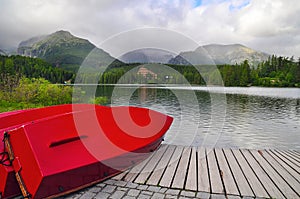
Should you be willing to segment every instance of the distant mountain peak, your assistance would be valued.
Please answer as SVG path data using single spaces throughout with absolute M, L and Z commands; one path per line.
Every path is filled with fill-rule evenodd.
M 125 54 L 120 57 L 120 60 L 126 63 L 164 63 L 162 64 L 168 63 L 168 61 L 176 56 L 174 53 L 169 52 L 165 50 L 152 48 L 142 48 L 144 49 L 139 49 L 131 51 Z
M 268 59 L 269 55 L 265 53 L 256 51 L 252 49 L 241 44 L 210 44 L 208 45 L 199 46 L 195 51 L 183 52 L 173 59 L 170 60 L 169 63 L 174 64 L 192 64 L 197 65 L 214 64 L 239 64 L 245 60 L 248 60 L 249 64 L 254 66 L 263 61 Z
M 58 31 L 57 31 L 51 34 L 51 35 L 56 34 L 62 35 L 73 36 L 69 31 L 64 30 L 60 30 Z
M 201 46 L 197 47 L 200 48 L 204 48 L 217 47 L 221 48 L 234 47 L 246 47 L 245 45 L 239 44 L 238 43 L 232 44 L 223 44 L 211 43 L 213 44 L 208 44 Z
M 76 71 L 86 57 L 96 46 L 87 40 L 77 37 L 73 35 L 68 31 L 63 30 L 59 30 L 51 34 L 43 36 L 35 37 L 29 39 L 20 43 L 17 52 L 22 55 L 27 56 L 33 57 L 37 57 L 41 58 L 54 65 L 64 68 L 64 69 Z M 112 62 L 115 58 L 111 57 L 108 53 L 100 49 L 98 49 L 99 64 L 104 64 Z
M 8 54 L 4 51 L 0 49 L 0 55 L 6 55 Z

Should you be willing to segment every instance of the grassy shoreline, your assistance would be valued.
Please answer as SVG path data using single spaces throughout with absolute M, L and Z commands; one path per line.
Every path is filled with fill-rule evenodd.
M 63 104 L 80 103 L 104 104 L 108 102 L 106 97 L 98 97 L 91 99 L 86 99 L 85 93 L 79 89 L 74 90 L 72 86 L 61 85 L 57 84 L 53 84 L 46 80 L 42 78 L 34 78 L 30 79 L 22 77 L 16 85 L 0 90 L 0 113 L 5 112 L 23 109 L 34 108 Z

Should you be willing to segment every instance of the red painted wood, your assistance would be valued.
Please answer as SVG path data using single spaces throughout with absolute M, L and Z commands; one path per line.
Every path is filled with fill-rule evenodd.
M 119 172 L 148 157 L 150 151 L 154 150 L 160 145 L 163 136 L 170 126 L 172 122 L 172 118 L 158 112 L 143 108 L 129 107 L 81 106 L 80 105 L 71 107 L 70 113 L 70 105 L 65 105 L 69 107 L 61 107 L 61 111 L 57 111 L 54 107 L 52 114 L 38 112 L 47 116 L 43 117 L 34 116 L 27 111 L 18 114 L 14 116 L 20 118 L 22 114 L 27 115 L 28 119 L 23 118 L 22 122 L 26 124 L 20 128 L 9 131 L 9 138 L 15 155 L 19 160 L 21 168 L 20 173 L 29 192 L 35 198 L 41 198 L 61 194 L 104 179 Z M 0 121 L 5 118 L 9 121 L 9 125 L 17 125 L 13 119 L 4 117 Z M 35 122 L 30 121 L 34 118 Z

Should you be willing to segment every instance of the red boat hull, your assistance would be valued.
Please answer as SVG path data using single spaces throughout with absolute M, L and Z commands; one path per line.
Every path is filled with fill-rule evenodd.
M 20 110 L 2 113 L 0 115 L 0 139 L 2 142 L 3 138 L 4 132 L 20 127 L 20 126 L 29 124 L 33 122 L 36 122 L 60 115 L 66 114 L 74 111 L 73 109 L 78 111 L 83 110 L 93 110 L 95 105 L 87 104 L 68 104 L 66 105 L 60 105 L 41 108 L 37 108 L 24 110 Z M 6 166 L 0 164 L 0 193 L 2 198 L 9 198 L 20 195 L 21 191 L 15 177 L 14 171 L 13 171 L 12 167 Z M 0 144 L 0 152 L 4 152 L 4 145 Z M 5 165 L 9 164 L 9 160 L 4 162 Z
M 28 194 L 34 198 L 42 198 L 61 195 L 98 182 L 118 173 L 145 159 L 160 145 L 164 135 L 172 123 L 172 118 L 163 114 L 145 108 L 129 107 L 111 107 L 95 106 L 94 109 L 78 110 L 71 113 L 58 115 L 29 124 L 10 131 L 5 136 L 6 147 L 10 154 L 13 169 L 20 178 L 24 197 Z

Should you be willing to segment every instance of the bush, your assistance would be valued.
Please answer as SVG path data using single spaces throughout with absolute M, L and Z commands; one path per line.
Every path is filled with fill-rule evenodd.
M 42 78 L 34 78 L 30 79 L 26 78 L 22 78 L 18 87 L 17 86 L 11 94 L 9 101 L 20 103 L 26 103 L 39 104 L 45 106 L 70 103 L 72 102 L 72 91 L 73 93 L 72 87 L 68 86 L 53 84 L 52 84 L 48 81 Z
M 73 92 L 73 87 L 69 85 L 63 85 L 53 84 L 46 80 L 42 78 L 33 78 L 31 79 L 22 77 L 19 83 L 11 92 L 2 90 L 0 93 L 0 106 L 1 104 L 0 112 L 9 111 L 20 109 L 39 107 L 55 105 L 62 104 L 68 104 L 72 103 L 72 95 L 75 94 L 74 96 L 73 103 L 79 103 L 84 101 L 85 92 L 77 88 Z M 106 97 L 98 97 L 89 100 L 89 103 L 98 104 L 104 104 L 108 101 Z
M 106 104 L 108 101 L 107 97 L 101 97 L 103 96 L 99 97 L 96 97 L 89 100 L 89 103 L 94 104 L 98 104 L 96 105 L 102 104 Z

